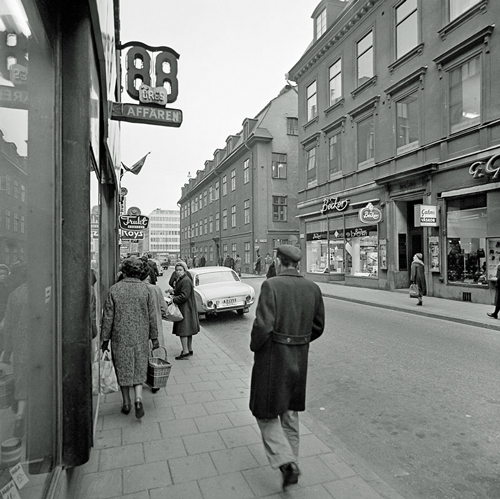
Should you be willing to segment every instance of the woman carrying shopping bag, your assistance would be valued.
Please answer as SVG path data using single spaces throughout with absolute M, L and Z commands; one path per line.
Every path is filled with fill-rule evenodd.
M 187 359 L 191 355 L 193 355 L 192 342 L 192 337 L 199 332 L 200 328 L 192 278 L 188 274 L 188 270 L 187 265 L 182 261 L 176 262 L 175 270 L 177 277 L 173 294 L 169 299 L 167 296 L 167 302 L 171 301 L 177 304 L 184 318 L 180 321 L 174 323 L 172 333 L 180 337 L 182 348 L 181 354 L 175 358 L 179 360 Z
M 103 351 L 108 349 L 109 340 L 111 340 L 112 356 L 119 386 L 121 390 L 123 399 L 122 413 L 127 414 L 131 411 L 130 387 L 134 386 L 135 398 L 135 414 L 138 419 L 144 416 L 144 410 L 142 402 L 142 384 L 146 382 L 149 353 L 149 340 L 152 340 L 153 348 L 158 348 L 158 325 L 154 300 L 146 284 L 140 280 L 146 272 L 147 263 L 137 258 L 130 258 L 123 261 L 122 270 L 125 277 L 117 283 L 110 287 L 104 307 L 101 329 Z
M 413 258 L 413 263 L 412 261 L 411 267 L 410 282 L 417 285 L 418 289 L 418 293 L 417 298 L 418 300 L 417 305 L 422 306 L 423 302 L 422 296 L 426 294 L 426 283 L 424 267 L 423 257 L 422 253 L 416 253 Z

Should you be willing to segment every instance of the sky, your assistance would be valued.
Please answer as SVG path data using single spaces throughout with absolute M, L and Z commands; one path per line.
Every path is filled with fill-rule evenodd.
M 216 149 L 225 147 L 226 137 L 240 133 L 244 118 L 253 118 L 275 97 L 286 84 L 285 75 L 300 58 L 313 39 L 313 21 L 310 17 L 320 0 L 148 0 L 141 2 L 134 0 L 120 0 L 121 42 L 140 41 L 152 46 L 165 45 L 179 53 L 178 70 L 179 93 L 176 101 L 166 107 L 183 110 L 183 124 L 178 128 L 121 122 L 121 161 L 129 167 L 151 151 L 140 174 L 124 173 L 121 186 L 127 188 L 126 207 L 138 206 L 142 214 L 147 215 L 157 208 L 172 210 L 179 209 L 177 203 L 181 197 L 181 189 L 188 181 L 188 173 L 195 178 L 197 170 L 203 170 L 205 161 L 211 160 Z M 124 90 L 122 94 L 122 102 L 139 103 L 132 100 Z M 125 71 L 125 51 L 122 55 L 122 71 Z

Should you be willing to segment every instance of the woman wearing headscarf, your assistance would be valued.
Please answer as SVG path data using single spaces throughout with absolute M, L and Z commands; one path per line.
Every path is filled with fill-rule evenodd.
M 110 287 L 104 307 L 101 329 L 103 351 L 108 349 L 109 340 L 112 340 L 111 350 L 118 383 L 121 389 L 123 401 L 122 412 L 127 415 L 131 409 L 130 388 L 134 386 L 135 398 L 135 414 L 138 419 L 144 416 L 144 410 L 142 402 L 142 384 L 146 381 L 149 352 L 149 340 L 153 341 L 153 348 L 158 348 L 158 328 L 155 304 L 147 285 L 140 280 L 146 272 L 147 263 L 137 258 L 131 258 L 123 261 L 122 268 L 124 278 Z
M 177 304 L 184 318 L 183 320 L 173 323 L 173 334 L 180 337 L 182 348 L 181 354 L 175 358 L 178 360 L 186 359 L 193 354 L 192 343 L 192 336 L 198 333 L 200 329 L 193 282 L 188 273 L 188 268 L 185 262 L 179 260 L 175 266 L 175 271 L 177 278 L 175 282 L 175 287 L 171 296 L 170 300 Z
M 426 295 L 426 282 L 425 277 L 423 257 L 422 253 L 416 253 L 413 258 L 413 263 L 412 261 L 411 267 L 410 282 L 417 285 L 418 289 L 418 300 L 417 305 L 422 305 L 423 303 L 422 295 Z

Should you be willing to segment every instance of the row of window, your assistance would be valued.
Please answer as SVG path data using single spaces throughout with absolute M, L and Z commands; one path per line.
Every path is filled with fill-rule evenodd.
M 23 202 L 27 201 L 26 200 L 26 186 L 14 179 L 9 176 L 0 176 L 0 191 L 5 191 L 9 195 L 13 195 L 15 199 L 19 199 Z
M 9 265 L 20 260 L 23 261 L 24 259 L 24 247 L 19 247 L 14 246 L 14 247 L 5 246 L 4 249 L 2 263 Z
M 466 60 L 450 66 L 446 71 L 448 86 L 447 90 L 448 114 L 447 118 L 450 133 L 454 133 L 479 124 L 481 120 L 481 106 L 483 89 L 482 82 L 482 55 L 476 53 Z M 401 92 L 395 99 L 395 142 L 396 154 L 402 154 L 420 146 L 421 120 L 420 90 L 418 84 L 410 87 Z M 358 168 L 368 167 L 373 165 L 375 161 L 375 114 L 371 112 L 355 122 L 357 160 Z M 328 150 L 327 154 L 329 174 L 329 178 L 333 179 L 342 169 L 342 143 L 343 131 L 340 125 L 327 136 Z M 317 169 L 316 146 L 306 150 L 307 178 L 307 187 L 317 186 Z M 384 132 L 384 141 L 388 134 Z
M 178 222 L 180 218 L 179 216 L 173 217 L 164 216 L 160 216 L 152 215 L 151 217 L 150 215 L 150 220 L 152 223 L 157 222 Z
M 12 214 L 11 210 L 5 210 L 4 215 L 5 225 L 5 229 L 8 231 L 18 232 L 24 234 L 25 232 L 25 215 L 19 215 L 16 211 Z
M 191 224 L 191 226 L 187 226 L 182 229 L 184 240 L 203 235 L 214 233 L 214 216 L 210 215 L 203 220 L 197 221 Z M 272 203 L 273 221 L 278 222 L 286 222 L 288 217 L 287 196 L 272 196 Z M 250 200 L 245 200 L 243 204 L 244 220 L 245 225 L 250 223 Z M 223 208 L 222 215 L 222 230 L 228 230 L 228 210 Z M 231 228 L 236 228 L 236 204 L 231 207 Z M 220 217 L 218 211 L 215 215 L 215 232 L 220 232 Z
M 394 14 L 396 57 L 397 61 L 419 46 L 420 38 L 418 7 L 418 0 L 405 0 L 396 5 Z M 375 64 L 376 60 L 374 46 L 374 29 L 372 29 L 355 42 L 355 87 L 360 87 L 366 82 L 372 79 L 376 75 Z M 328 98 L 326 104 L 327 109 L 335 104 L 343 98 L 343 61 L 340 55 L 329 68 L 328 75 Z M 317 80 L 315 80 L 306 87 L 306 118 L 308 122 L 314 119 L 318 114 Z M 484 0 L 449 0 L 450 21 L 454 19 Z M 465 94 L 466 89 L 463 85 L 461 88 L 456 88 L 457 93 Z M 455 99 L 463 99 L 463 95 L 454 95 Z M 461 75 L 457 75 L 456 79 L 457 83 Z M 469 81 L 469 85 L 474 84 Z
M 219 190 L 220 184 L 217 180 L 212 187 L 210 186 L 201 193 L 192 199 L 190 204 L 188 203 L 184 204 L 182 208 L 181 213 L 183 219 L 207 206 L 213 202 L 219 199 Z M 287 154 L 281 153 L 272 153 L 271 170 L 271 175 L 273 179 L 287 179 Z M 244 184 L 249 183 L 250 177 L 249 158 L 243 161 L 243 178 Z M 236 168 L 230 172 L 230 181 L 231 191 L 236 191 Z M 227 195 L 227 190 L 228 184 L 227 175 L 222 176 L 222 196 Z

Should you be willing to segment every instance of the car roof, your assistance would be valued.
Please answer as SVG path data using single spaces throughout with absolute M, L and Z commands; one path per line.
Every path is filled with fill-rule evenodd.
M 229 267 L 219 266 L 206 266 L 204 267 L 197 267 L 189 269 L 189 272 L 194 275 L 206 274 L 207 273 L 226 271 L 233 272 Z

